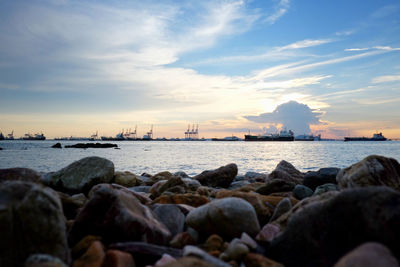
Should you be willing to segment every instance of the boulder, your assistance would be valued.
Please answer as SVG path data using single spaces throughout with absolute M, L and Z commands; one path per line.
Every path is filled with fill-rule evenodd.
M 141 185 L 141 181 L 139 180 L 135 174 L 128 171 L 123 172 L 119 171 L 116 171 L 114 175 L 114 183 L 118 184 L 125 187 L 133 187 Z
M 204 196 L 197 194 L 186 193 L 186 194 L 165 195 L 163 195 L 157 198 L 153 201 L 153 204 L 157 203 L 160 204 L 184 204 L 195 207 L 198 207 L 205 204 L 209 202 L 208 198 Z
M 156 219 L 151 210 L 146 206 L 141 204 L 140 201 L 129 192 L 112 188 L 108 185 L 99 185 L 89 200 L 77 216 L 72 226 L 68 237 L 71 245 L 73 245 L 86 235 L 97 235 L 102 237 L 105 243 L 124 241 L 146 241 L 150 243 L 163 244 L 169 241 L 171 235 L 168 229 Z
M 194 179 L 198 180 L 202 185 L 213 187 L 218 187 L 227 188 L 232 182 L 236 176 L 238 172 L 238 169 L 236 164 L 232 163 L 214 170 L 210 170 L 204 171 L 200 174 L 194 177 Z
M 307 197 L 309 197 L 313 195 L 313 191 L 309 188 L 307 186 L 301 185 L 296 185 L 294 189 L 293 190 L 293 197 L 297 198 L 297 199 L 301 200 Z
M 57 143 L 53 145 L 52 144 L 52 148 L 56 148 L 61 149 L 62 147 L 61 143 Z
M 244 232 L 248 233 L 250 236 L 254 236 L 259 232 L 260 228 L 256 213 L 252 205 L 243 199 L 232 197 L 219 199 L 197 208 L 189 213 L 186 218 L 187 225 L 198 231 L 198 232 L 207 236 L 215 233 L 220 235 L 225 238 L 230 239 L 235 237 L 239 237 Z
M 292 216 L 285 230 L 272 241 L 267 253 L 269 257 L 283 263 L 286 266 L 332 266 L 346 253 L 360 244 L 371 241 L 379 242 L 388 247 L 393 253 L 395 257 L 400 258 L 400 250 L 397 242 L 400 237 L 400 193 L 388 187 L 378 186 L 345 190 L 326 201 L 305 206 L 302 211 Z
M 301 184 L 303 182 L 304 174 L 302 173 L 298 170 L 290 163 L 284 160 L 282 160 L 276 167 L 274 171 L 273 170 L 269 176 L 270 181 L 271 180 L 278 179 L 284 180 L 289 182 L 293 182 L 297 184 Z
M 333 184 L 329 183 L 328 184 L 324 184 L 317 187 L 314 192 L 313 195 L 320 195 L 330 191 L 339 191 L 337 184 Z
M 76 161 L 64 168 L 56 172 L 48 173 L 45 177 L 45 183 L 59 191 L 70 193 L 87 193 L 94 185 L 102 183 L 109 183 L 112 181 L 114 174 L 114 164 L 110 161 L 106 159 L 98 157 L 87 157 L 77 161 Z
M 321 169 L 317 171 L 313 171 L 306 173 L 304 177 L 303 184 L 313 190 L 318 186 L 325 184 L 330 183 L 336 184 L 336 177 L 340 169 L 338 168 L 321 168 Z
M 269 195 L 273 193 L 280 192 L 288 192 L 293 190 L 296 184 L 296 183 L 280 179 L 274 179 L 269 181 L 264 185 L 260 187 L 255 191 L 258 193 L 264 195 Z
M 342 257 L 333 267 L 374 267 L 378 266 L 393 267 L 399 267 L 399 263 L 388 248 L 383 245 L 379 243 L 373 242 L 369 242 L 361 245 L 352 250 Z
M 0 248 L 0 266 L 22 266 L 27 258 L 33 254 L 48 254 L 59 258 L 64 262 L 68 264 L 70 259 L 69 251 L 67 242 L 65 220 L 62 210 L 61 202 L 56 194 L 51 189 L 42 187 L 34 183 L 17 181 L 7 181 L 0 184 L 0 227 L 1 231 Z
M 346 168 L 340 170 L 336 178 L 339 186 L 339 188 L 345 188 L 362 187 L 382 185 L 388 186 L 394 188 L 392 189 L 400 190 L 400 165 L 397 160 L 390 158 L 383 157 L 383 156 L 372 155 L 365 158 L 361 161 Z
M 157 205 L 153 210 L 159 221 L 163 223 L 169 230 L 172 235 L 173 236 L 174 236 L 179 233 L 183 232 L 184 228 L 185 220 L 185 216 L 180 209 L 176 205 L 172 204 L 166 204 L 164 205 L 160 204 L 162 205 Z
M 10 168 L 6 169 L 0 169 L 0 183 L 6 181 L 24 181 L 28 182 L 41 183 L 42 179 L 42 175 L 35 171 L 31 169 L 25 168 Z

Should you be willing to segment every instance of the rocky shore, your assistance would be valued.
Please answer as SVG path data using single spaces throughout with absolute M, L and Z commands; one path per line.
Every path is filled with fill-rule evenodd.
M 273 267 L 284 266 L 333 266 L 337 267 L 380 266 L 399 266 L 400 252 L 400 164 L 394 159 L 373 155 L 345 169 L 323 168 L 317 171 L 302 173 L 288 162 L 282 160 L 270 174 L 250 172 L 239 176 L 236 164 L 231 164 L 190 177 L 183 172 L 171 173 L 167 171 L 151 175 L 116 171 L 112 162 L 104 158 L 94 157 L 83 158 L 56 172 L 43 174 L 26 168 L 0 169 L 0 266 L 54 267 L 107 266 L 153 266 L 157 267 L 214 266 L 220 267 L 229 266 Z

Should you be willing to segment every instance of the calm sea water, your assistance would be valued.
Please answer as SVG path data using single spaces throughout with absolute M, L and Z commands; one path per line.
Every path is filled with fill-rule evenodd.
M 43 141 L 28 141 L 17 140 L 13 141 L 0 141 L 0 145 L 3 149 L 0 153 L 0 168 L 23 167 L 31 168 L 41 172 L 56 171 L 79 159 L 89 156 L 98 156 L 106 158 L 114 162 L 116 170 L 129 171 L 139 174 L 145 172 L 153 174 L 163 171 L 183 171 L 190 175 L 195 175 L 205 170 L 218 168 L 229 163 L 236 163 L 239 169 L 239 173 L 243 174 L 248 171 L 263 172 L 267 173 L 273 170 L 280 160 L 286 160 L 302 171 L 315 170 L 324 167 L 346 167 L 372 154 L 376 154 L 394 158 L 400 161 L 400 141 L 374 142 L 354 142 L 332 141 L 308 142 L 222 142 L 200 141 L 154 141 L 148 142 L 132 141 L 112 142 L 117 144 L 121 149 L 54 149 L 50 147 L 58 141 L 47 140 Z M 79 143 L 76 141 L 61 141 L 62 145 Z

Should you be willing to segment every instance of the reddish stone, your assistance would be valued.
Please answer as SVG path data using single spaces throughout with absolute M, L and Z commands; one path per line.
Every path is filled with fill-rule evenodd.
M 277 225 L 271 224 L 266 224 L 259 233 L 256 237 L 257 242 L 258 241 L 265 242 L 270 242 L 279 234 L 281 230 L 280 229 Z
M 244 265 L 247 267 L 283 267 L 285 266 L 281 264 L 263 256 L 263 255 L 255 253 L 248 253 L 245 258 L 244 261 Z
M 207 197 L 196 194 L 186 193 L 188 194 L 176 194 L 171 196 L 169 195 L 163 195 L 157 198 L 153 201 L 153 204 L 157 203 L 162 204 L 184 204 L 189 205 L 194 207 L 198 207 L 205 204 L 209 202 L 208 198 Z
M 135 263 L 133 258 L 131 254 L 129 253 L 117 250 L 108 250 L 105 256 L 105 258 L 103 264 L 104 267 L 135 267 Z
M 103 261 L 105 257 L 104 248 L 103 244 L 99 241 L 93 241 L 89 248 L 88 249 L 78 260 L 74 261 L 72 267 L 101 267 L 103 263 Z

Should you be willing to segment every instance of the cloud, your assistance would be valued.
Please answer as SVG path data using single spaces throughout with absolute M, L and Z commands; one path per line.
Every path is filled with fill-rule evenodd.
M 344 51 L 363 51 L 372 50 L 376 50 L 391 51 L 400 51 L 400 48 L 395 48 L 388 46 L 373 46 L 375 47 L 358 48 L 354 48 L 344 49 Z
M 308 105 L 296 102 L 297 101 L 291 101 L 277 106 L 273 112 L 267 113 L 263 113 L 259 115 L 255 116 L 244 116 L 244 118 L 257 123 L 266 123 L 274 125 L 276 128 L 276 125 L 281 124 L 285 127 L 289 129 L 293 130 L 296 135 L 303 134 L 307 134 L 311 132 L 310 127 L 311 124 L 314 125 L 322 123 L 319 118 L 322 114 L 322 112 L 315 110 L 311 109 Z
M 280 51 L 293 49 L 297 49 L 310 47 L 317 46 L 328 43 L 332 42 L 334 40 L 328 39 L 319 39 L 313 40 L 308 39 L 300 41 L 299 41 L 285 46 L 276 48 L 277 51 Z
M 375 11 L 371 16 L 372 18 L 377 19 L 385 18 L 386 17 L 396 13 L 399 9 L 399 6 L 397 5 L 388 5 L 384 6 Z
M 290 6 L 290 0 L 280 0 L 278 4 L 275 7 L 274 13 L 268 16 L 265 20 L 265 22 L 272 24 L 273 24 L 287 12 Z
M 372 79 L 372 83 L 384 83 L 389 82 L 400 81 L 400 75 L 388 75 L 384 76 L 379 76 Z

